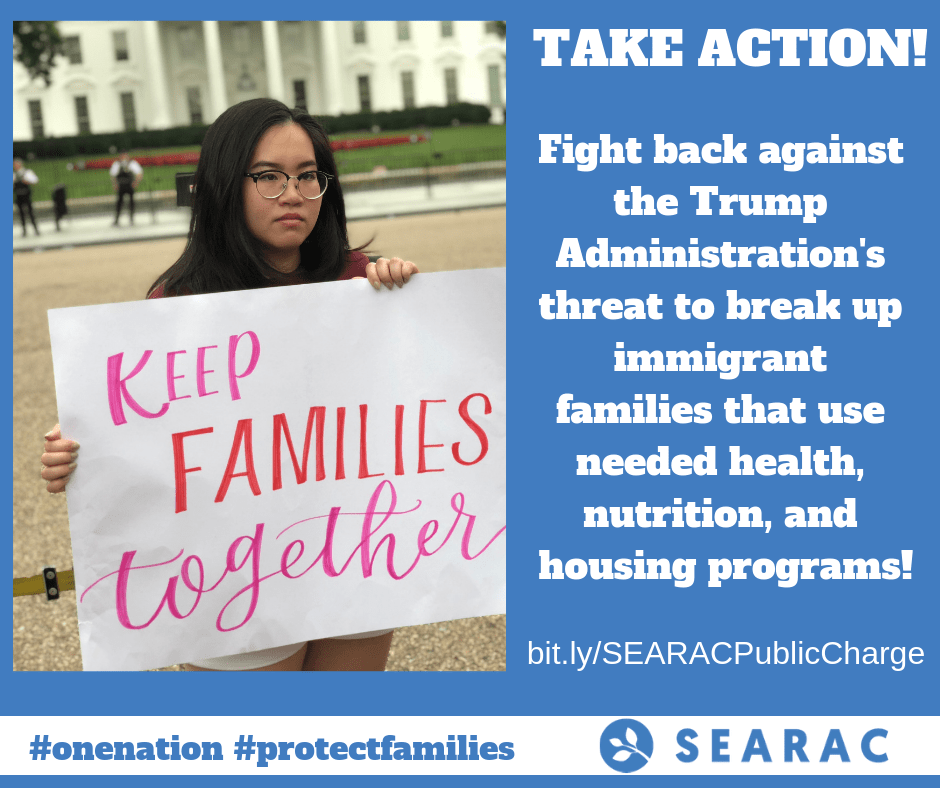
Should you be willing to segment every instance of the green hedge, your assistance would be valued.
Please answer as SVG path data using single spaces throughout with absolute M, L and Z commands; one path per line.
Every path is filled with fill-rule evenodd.
M 337 116 L 318 116 L 330 134 L 336 134 L 361 131 L 369 131 L 374 127 L 378 127 L 382 132 L 422 127 L 443 127 L 460 123 L 475 124 L 488 123 L 492 112 L 488 106 L 466 103 L 460 103 L 446 106 L 430 106 L 419 108 L 368 113 L 344 114 Z
M 207 126 L 198 125 L 147 131 L 94 134 L 13 142 L 13 157 L 45 159 L 49 158 L 90 157 L 125 149 L 133 150 L 201 145 Z M 424 126 L 437 127 L 467 123 L 476 124 L 489 122 L 491 112 L 488 106 L 463 103 L 443 107 L 433 106 L 412 109 L 318 117 L 330 134 L 337 134 L 362 131 L 367 132 L 378 126 L 383 132 Z
M 53 158 L 92 157 L 109 154 L 112 148 L 117 151 L 124 149 L 141 149 L 201 145 L 207 126 L 201 125 L 146 131 L 83 135 L 71 137 L 51 137 L 29 141 L 13 142 L 13 157 L 25 158 L 34 156 L 41 159 Z

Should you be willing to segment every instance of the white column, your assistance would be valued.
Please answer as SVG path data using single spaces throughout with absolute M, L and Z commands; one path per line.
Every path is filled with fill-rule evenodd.
M 261 21 L 262 29 L 265 65 L 267 76 L 268 96 L 286 103 L 286 96 L 278 28 L 278 21 Z
M 159 29 L 159 21 L 144 21 L 145 52 L 149 67 L 151 106 L 151 116 L 148 126 L 155 128 L 167 128 L 173 125 L 171 120 L 169 108 L 170 106 L 164 59 Z
M 224 74 L 218 21 L 203 21 L 203 31 L 208 72 L 209 90 L 209 116 L 205 119 L 212 123 L 227 107 Z
M 322 62 L 322 81 L 325 94 L 324 110 L 326 115 L 337 115 L 341 113 L 343 108 L 341 70 L 340 64 L 339 27 L 335 21 L 320 21 Z

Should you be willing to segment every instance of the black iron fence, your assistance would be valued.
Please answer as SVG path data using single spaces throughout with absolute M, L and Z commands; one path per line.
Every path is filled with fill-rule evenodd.
M 368 140 L 379 145 L 335 150 L 336 163 L 345 192 L 425 185 L 463 180 L 498 178 L 505 177 L 505 126 L 486 124 L 464 125 L 457 123 L 445 128 L 416 130 L 398 133 L 355 135 L 339 138 L 341 143 Z M 115 198 L 109 171 L 114 154 L 102 156 L 47 159 L 26 157 L 26 166 L 38 176 L 39 182 L 33 186 L 33 203 L 39 217 L 53 215 L 53 196 L 64 192 L 69 215 L 104 213 L 113 210 Z M 198 148 L 137 150 L 145 170 L 135 198 L 137 210 L 162 210 L 175 206 L 176 175 L 181 172 L 193 172 L 196 164 L 179 164 L 172 161 L 186 155 L 198 155 Z M 14 204 L 14 220 L 19 218 Z
M 380 165 L 367 172 L 348 171 L 357 169 L 337 161 L 344 193 L 412 187 L 431 187 L 436 184 L 506 178 L 506 160 L 481 160 L 472 152 L 458 152 L 429 161 L 425 166 L 407 167 Z M 55 208 L 54 197 L 57 189 L 63 189 L 69 216 L 113 214 L 116 198 L 114 194 L 101 194 L 99 187 L 89 187 L 80 181 L 76 183 L 56 182 L 46 187 L 41 183 L 33 187 L 33 205 L 36 218 L 42 220 L 54 218 Z M 148 168 L 135 195 L 135 208 L 137 213 L 153 213 L 170 209 L 184 211 L 188 208 L 177 208 L 175 177 L 177 171 L 166 168 Z M 14 225 L 20 222 L 15 201 L 12 206 Z M 96 177 L 108 179 L 107 170 L 95 171 Z M 505 150 L 494 150 L 486 155 L 505 155 Z

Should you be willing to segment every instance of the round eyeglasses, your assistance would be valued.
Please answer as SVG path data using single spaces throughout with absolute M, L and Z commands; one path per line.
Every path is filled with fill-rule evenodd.
M 275 199 L 285 192 L 291 179 L 296 179 L 301 196 L 308 200 L 315 200 L 322 196 L 328 187 L 329 181 L 333 176 L 321 171 L 308 171 L 295 176 L 290 176 L 286 173 L 276 170 L 267 170 L 256 173 L 245 173 L 244 177 L 248 177 L 254 180 L 258 193 L 266 199 Z

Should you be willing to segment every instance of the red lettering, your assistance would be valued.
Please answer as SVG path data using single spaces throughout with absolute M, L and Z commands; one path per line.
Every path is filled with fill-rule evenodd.
M 222 482 L 215 499 L 216 504 L 223 501 L 233 478 L 243 476 L 247 477 L 249 484 L 254 495 L 257 496 L 261 494 L 253 462 L 252 439 L 252 419 L 243 419 L 238 421 L 232 448 Z M 245 453 L 246 471 L 235 473 L 234 468 L 244 442 Z
M 359 479 L 381 476 L 384 476 L 384 473 L 369 474 L 368 470 L 367 447 L 367 429 L 368 405 L 362 403 L 359 407 L 360 413 L 360 435 L 359 458 Z
M 469 415 L 468 404 L 475 397 L 482 397 L 484 401 L 484 415 L 489 415 L 492 410 L 490 401 L 486 395 L 481 393 L 476 393 L 468 396 L 461 402 L 458 411 L 460 416 L 476 435 L 481 445 L 480 452 L 476 458 L 470 461 L 464 461 L 459 454 L 459 442 L 455 442 L 452 446 L 452 453 L 455 460 L 459 463 L 466 466 L 475 464 L 483 459 L 487 454 L 489 445 L 486 433 Z
M 443 403 L 447 400 L 426 400 L 422 399 L 420 402 L 419 427 L 419 458 L 418 473 L 435 472 L 440 472 L 444 470 L 443 468 L 427 468 L 425 453 L 425 448 L 434 448 L 443 447 L 444 444 L 425 444 L 426 417 L 427 405 L 430 403 Z
M 336 441 L 336 466 L 335 479 L 340 480 L 345 479 L 344 458 L 344 439 L 345 417 L 345 407 L 337 407 L 337 414 Z
M 175 512 L 179 513 L 187 509 L 187 498 L 186 473 L 202 470 L 201 466 L 195 466 L 191 468 L 185 468 L 183 441 L 186 437 L 214 432 L 212 427 L 172 434 L 172 440 L 174 459 L 174 469 L 176 500 L 176 507 Z
M 429 414 L 431 404 L 446 404 L 446 399 L 420 399 L 417 429 L 417 474 L 443 472 L 451 460 L 441 457 L 442 467 L 431 467 L 431 450 L 448 446 L 454 461 L 461 466 L 473 466 L 489 455 L 490 441 L 485 426 L 494 407 L 486 394 L 475 392 L 463 398 L 457 408 L 460 422 L 441 411 Z M 284 446 L 285 442 L 297 485 L 305 484 L 309 479 L 309 461 L 316 439 L 315 479 L 319 482 L 327 478 L 325 458 L 326 406 L 318 405 L 308 408 L 302 451 L 298 451 L 285 413 L 272 415 L 271 452 L 271 489 L 276 491 L 284 488 Z M 254 495 L 261 495 L 261 490 L 253 456 L 253 434 L 252 419 L 241 419 L 237 424 L 227 463 L 214 499 L 216 503 L 223 502 L 233 479 L 240 476 L 246 477 Z M 413 423 L 405 424 L 405 404 L 395 404 L 393 420 L 380 418 L 377 426 L 374 408 L 372 415 L 372 432 L 378 429 L 394 439 L 394 476 L 400 477 L 406 474 L 404 448 L 406 427 L 414 430 Z M 201 466 L 186 467 L 183 448 L 185 438 L 214 431 L 208 428 L 173 435 L 173 442 L 176 485 L 176 511 L 181 512 L 187 509 L 186 473 L 204 470 Z M 371 472 L 369 464 L 369 404 L 359 404 L 358 472 L 352 479 L 383 478 L 389 472 Z M 346 408 L 339 405 L 336 409 L 335 458 L 334 476 L 337 481 L 346 479 L 345 462 L 345 434 Z M 480 444 L 474 456 L 470 438 L 453 442 L 453 434 L 440 434 L 441 443 L 431 443 L 444 429 L 440 423 L 453 424 L 458 436 L 462 431 L 461 420 Z M 244 453 L 244 467 L 238 464 Z
M 403 448 L 403 427 L 404 405 L 396 405 L 395 414 L 395 454 L 396 458 L 395 473 L 396 476 L 404 475 Z
M 316 481 L 322 481 L 325 477 L 325 468 L 323 448 L 323 444 L 325 421 L 325 407 L 321 406 L 310 408 L 307 421 L 302 460 L 299 465 L 291 438 L 285 414 L 275 414 L 274 419 L 274 430 L 272 455 L 273 459 L 273 490 L 282 489 L 281 466 L 281 434 L 285 437 L 293 465 L 296 479 L 298 485 L 305 483 L 307 478 L 308 458 L 314 421 L 317 425 L 316 444 L 317 448 L 316 459 Z

